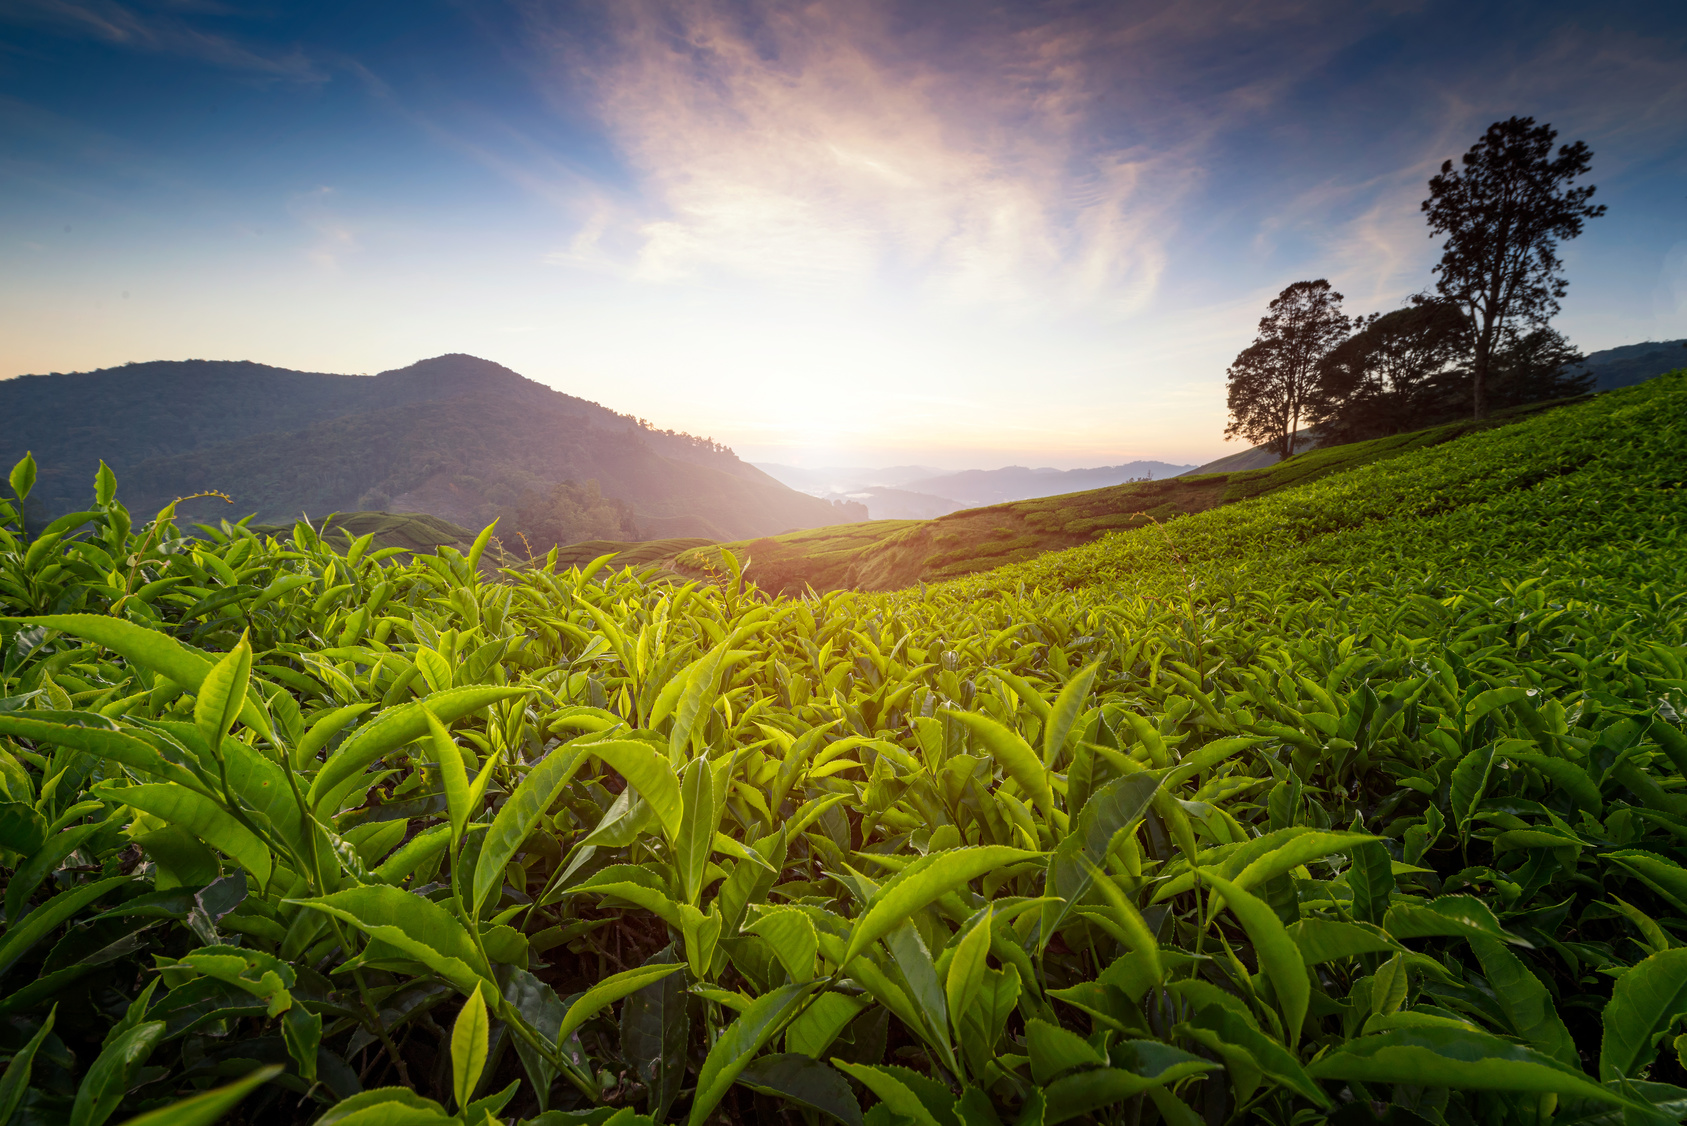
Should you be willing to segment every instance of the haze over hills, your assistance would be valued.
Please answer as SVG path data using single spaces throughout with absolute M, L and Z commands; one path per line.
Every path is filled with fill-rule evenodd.
M 840 496 L 876 488 L 900 488 L 912 481 L 944 474 L 943 470 L 935 467 L 912 465 L 881 467 L 801 467 L 778 463 L 755 462 L 751 464 L 793 489 L 822 497 Z
M 1068 470 L 1011 466 L 997 469 L 950 472 L 922 466 L 805 468 L 774 463 L 757 463 L 758 467 L 792 487 L 828 499 L 854 501 L 866 505 L 872 519 L 931 519 L 971 506 L 1042 497 L 1106 487 L 1135 480 L 1163 479 L 1193 467 L 1153 461 L 1136 461 L 1124 465 Z
M 32 449 L 40 468 L 30 516 L 42 519 L 84 506 L 101 457 L 118 473 L 125 502 L 141 512 L 179 497 L 215 488 L 230 495 L 233 505 L 210 499 L 193 501 L 183 512 L 196 518 L 257 515 L 260 522 L 290 522 L 302 512 L 318 517 L 337 510 L 420 511 L 476 529 L 524 495 L 562 481 L 598 480 L 604 495 L 627 503 L 641 536 L 704 536 L 725 539 L 820 526 L 860 516 L 823 500 L 794 491 L 710 440 L 653 428 L 641 420 L 544 386 L 488 360 L 448 354 L 371 377 L 293 371 L 249 362 L 159 361 L 83 373 L 24 376 L 0 382 L 0 461 L 9 466 Z
M 953 499 L 967 505 L 981 505 L 1052 496 L 1113 486 L 1136 480 L 1162 479 L 1176 475 L 1192 467 L 1156 461 L 1139 460 L 1122 465 L 1066 470 L 1012 466 L 991 470 L 970 470 L 933 476 L 908 482 L 904 485 L 909 490 Z

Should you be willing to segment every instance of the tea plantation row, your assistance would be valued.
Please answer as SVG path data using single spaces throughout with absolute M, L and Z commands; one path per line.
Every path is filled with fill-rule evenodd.
M 1687 1117 L 1687 866 L 1687 550 L 1687 373 L 1445 445 L 957 583 L 894 594 L 770 598 L 738 579 L 680 587 L 601 561 L 581 569 L 482 574 L 485 546 L 420 556 L 327 544 L 305 523 L 282 541 L 229 523 L 188 537 L 168 511 L 136 528 L 103 471 L 89 509 L 26 537 L 12 505 L 0 504 L 0 864 L 6 871 L 0 953 L 0 1123 L 583 1123 L 796 1121 L 963 1126 L 1016 1123 L 1664 1123 Z M 27 460 L 10 478 L 21 498 L 34 472 Z

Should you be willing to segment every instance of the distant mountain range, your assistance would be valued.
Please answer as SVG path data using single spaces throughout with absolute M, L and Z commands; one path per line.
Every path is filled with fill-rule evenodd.
M 904 486 L 907 490 L 955 499 L 968 507 L 1051 496 L 1113 486 L 1136 480 L 1158 480 L 1177 475 L 1192 467 L 1155 461 L 1134 461 L 1123 465 L 1065 470 L 1011 466 L 993 470 L 969 470 L 908 481 Z
M 1669 371 L 1687 366 L 1687 338 L 1662 342 L 1646 342 L 1597 351 L 1587 355 L 1583 362 L 1572 370 L 1592 374 L 1595 378 L 1595 391 L 1603 391 L 1637 384 Z
M 866 513 L 795 491 L 711 441 L 655 428 L 636 418 L 541 385 L 495 363 L 467 355 L 445 355 L 371 377 L 293 371 L 254 363 L 197 360 L 138 363 L 93 372 L 24 376 L 0 382 L 0 472 L 32 450 L 41 472 L 29 505 L 34 519 L 83 508 L 102 457 L 118 473 L 121 497 L 136 513 L 149 513 L 174 498 L 213 489 L 229 494 L 233 505 L 209 498 L 190 502 L 182 511 L 195 519 L 257 515 L 259 522 L 291 523 L 302 512 L 317 518 L 333 511 L 377 510 L 427 513 L 475 530 L 517 499 L 561 481 L 598 480 L 604 495 L 626 503 L 642 537 L 744 538 L 859 519 Z
M 866 467 L 801 467 L 778 463 L 757 462 L 752 465 L 794 489 L 821 497 L 843 496 L 876 488 L 899 488 L 911 481 L 941 475 L 944 471 L 934 467 L 911 465 L 876 468 Z
M 1170 478 L 1193 467 L 1154 461 L 1135 461 L 1124 465 L 1066 470 L 1012 466 L 997 469 L 950 472 L 919 466 L 899 466 L 877 469 L 854 467 L 803 468 L 773 463 L 758 463 L 758 467 L 790 486 L 822 497 L 844 499 L 865 504 L 873 519 L 931 519 L 966 508 L 1108 487 L 1132 481 Z

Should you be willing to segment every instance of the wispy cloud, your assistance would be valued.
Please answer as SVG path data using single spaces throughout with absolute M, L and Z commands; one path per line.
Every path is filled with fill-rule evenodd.
M 220 6 L 202 3 L 173 5 L 170 11 L 148 11 L 111 0 L 0 0 L 0 21 L 29 24 L 52 28 L 63 34 L 84 36 L 125 48 L 180 57 L 265 79 L 310 83 L 326 82 L 328 76 L 301 49 L 265 50 L 243 44 L 235 38 L 198 28 L 185 16 L 223 13 Z
M 966 60 L 903 48 L 891 9 L 877 4 L 728 6 L 699 0 L 673 5 L 632 0 L 607 10 L 611 46 L 586 53 L 555 26 L 548 30 L 560 64 L 587 77 L 597 111 L 640 178 L 644 195 L 615 216 L 600 211 L 595 231 L 612 221 L 631 224 L 638 235 L 633 267 L 644 279 L 681 279 L 716 270 L 804 285 L 864 282 L 889 276 L 917 277 L 939 296 L 966 301 L 1102 298 L 1135 304 L 1152 293 L 1165 260 L 1172 199 L 1199 174 L 1190 151 L 1095 143 L 1088 112 L 1103 91 L 1082 37 L 1059 26 L 1037 25 L 990 37 Z

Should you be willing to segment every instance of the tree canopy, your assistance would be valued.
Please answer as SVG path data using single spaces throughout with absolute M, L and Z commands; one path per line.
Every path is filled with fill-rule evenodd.
M 1569 186 L 1590 170 L 1591 150 L 1581 141 L 1552 150 L 1557 131 L 1526 116 L 1491 124 L 1483 137 L 1464 154 L 1457 169 L 1449 159 L 1429 183 L 1430 197 L 1422 202 L 1433 235 L 1446 235 L 1442 258 L 1435 268 L 1439 294 L 1463 308 L 1472 325 L 1471 408 L 1478 419 L 1489 409 L 1489 387 L 1496 351 L 1519 336 L 1515 327 L 1544 328 L 1557 310 L 1568 285 L 1556 250 L 1558 242 L 1579 236 L 1585 220 L 1605 214 L 1605 206 L 1590 204 L 1594 185 Z
M 1350 321 L 1341 311 L 1342 295 L 1334 291 L 1327 279 L 1293 282 L 1271 302 L 1254 342 L 1240 353 L 1227 371 L 1228 404 L 1231 420 L 1225 431 L 1226 439 L 1239 436 L 1259 445 L 1269 445 L 1282 457 L 1290 457 L 1316 381 L 1319 362 L 1330 349 L 1347 335 Z
M 1448 413 L 1449 400 L 1462 400 L 1462 371 L 1453 367 L 1467 355 L 1470 337 L 1469 322 L 1456 304 L 1419 295 L 1407 307 L 1354 320 L 1355 333 L 1325 353 L 1318 366 L 1318 377 L 1309 402 L 1309 414 L 1325 444 L 1369 439 L 1420 428 Z

